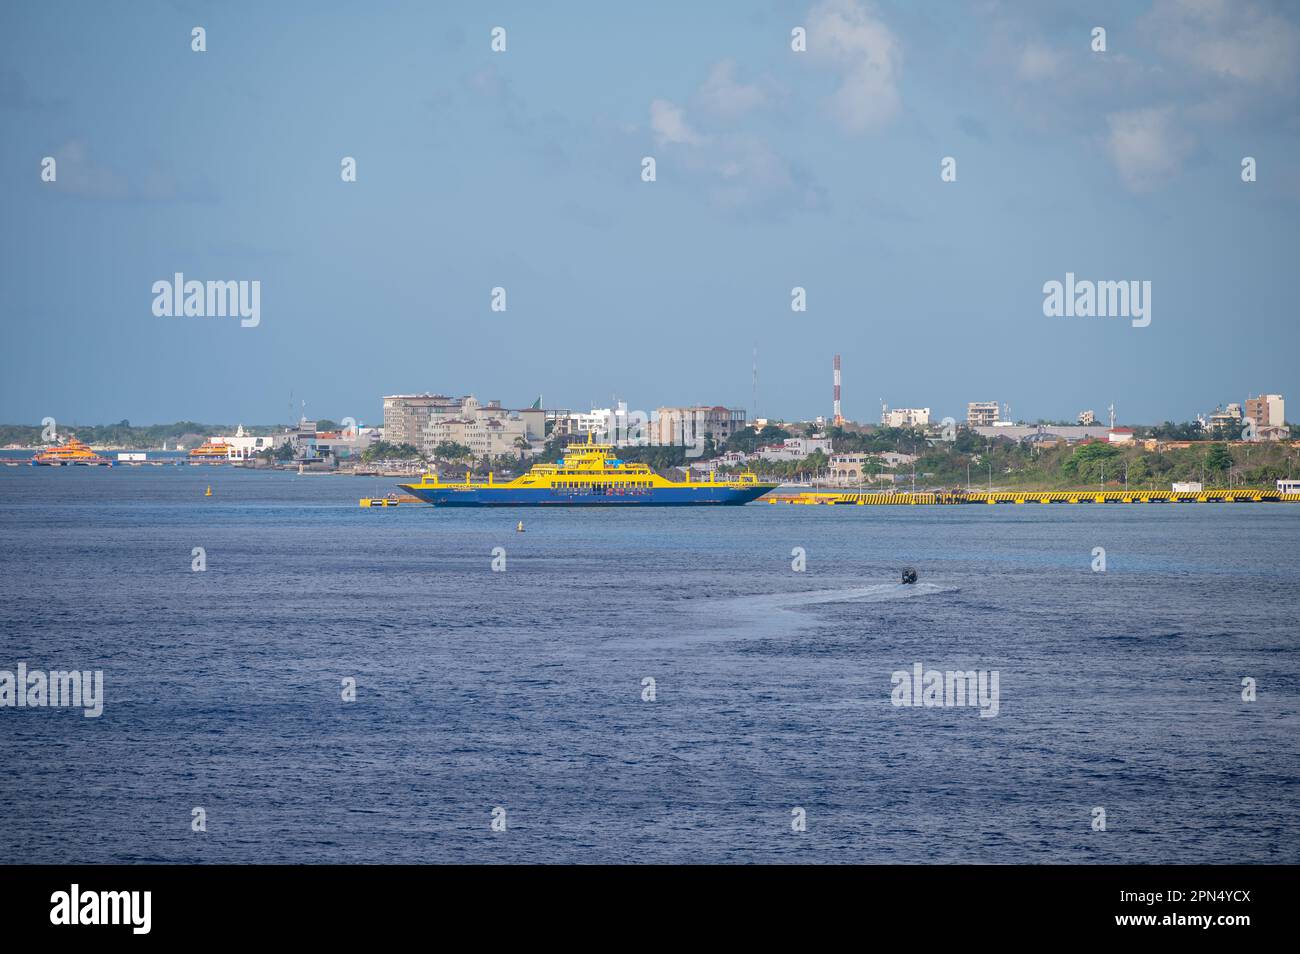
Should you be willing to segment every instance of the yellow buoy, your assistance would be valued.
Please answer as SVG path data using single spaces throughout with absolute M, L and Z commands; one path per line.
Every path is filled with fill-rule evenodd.
M 525 532 L 523 521 L 519 521 L 516 528 L 517 532 Z
M 209 497 L 213 495 L 212 489 L 210 485 L 206 489 L 204 496 Z

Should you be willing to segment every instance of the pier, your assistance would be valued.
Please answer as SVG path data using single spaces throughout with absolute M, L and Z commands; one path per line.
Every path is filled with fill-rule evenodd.
M 1300 493 L 1282 493 L 1267 489 L 1207 489 L 1197 492 L 1146 491 L 1026 491 L 975 492 L 881 493 L 816 491 L 767 497 L 769 504 L 812 505 L 881 505 L 1050 504 L 1145 504 L 1281 502 L 1300 503 Z

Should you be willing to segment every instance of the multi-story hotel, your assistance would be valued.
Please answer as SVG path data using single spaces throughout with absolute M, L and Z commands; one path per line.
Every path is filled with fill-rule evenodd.
M 545 411 L 538 407 L 512 410 L 502 407 L 499 401 L 494 400 L 483 406 L 471 395 L 462 400 L 453 413 L 437 407 L 431 415 L 418 445 L 426 457 L 433 457 L 439 444 L 450 442 L 469 447 L 475 457 L 528 454 L 532 445 L 545 441 Z
M 421 446 L 426 428 L 435 416 L 451 417 L 460 412 L 462 399 L 428 393 L 415 395 L 391 395 L 383 397 L 384 415 L 384 441 L 394 444 L 409 444 L 417 448 Z
M 991 402 L 974 402 L 968 403 L 967 424 L 972 427 L 981 426 L 995 426 L 999 421 L 1000 413 L 999 404 L 996 400 Z
M 688 407 L 662 407 L 657 409 L 650 427 L 655 436 L 655 442 L 661 445 L 682 444 L 684 435 L 688 442 L 696 437 L 712 436 L 716 444 L 720 444 L 736 433 L 746 428 L 746 411 L 742 409 L 731 409 L 720 406 L 692 406 Z
M 1245 417 L 1254 421 L 1258 427 L 1272 426 L 1282 426 L 1285 422 L 1285 416 L 1283 395 L 1277 394 L 1262 394 L 1257 397 L 1247 399 L 1245 407 Z

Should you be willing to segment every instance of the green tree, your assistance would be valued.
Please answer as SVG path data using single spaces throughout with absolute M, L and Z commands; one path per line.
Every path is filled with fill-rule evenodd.
M 408 443 L 396 444 L 383 441 L 379 441 L 370 445 L 363 453 L 361 459 L 365 462 L 381 460 L 409 460 L 418 459 L 422 456 L 417 448 Z
M 434 447 L 434 457 L 438 459 L 453 462 L 473 457 L 473 452 L 471 448 L 458 442 L 448 441 L 441 441 Z
M 731 452 L 753 453 L 757 446 L 768 444 L 778 443 L 792 436 L 789 431 L 775 425 L 769 424 L 758 430 L 751 426 L 736 432 L 725 442 L 724 451 Z
M 1207 472 L 1212 473 L 1226 472 L 1233 464 L 1233 457 L 1226 443 L 1213 445 L 1209 450 L 1205 459 L 1205 467 Z

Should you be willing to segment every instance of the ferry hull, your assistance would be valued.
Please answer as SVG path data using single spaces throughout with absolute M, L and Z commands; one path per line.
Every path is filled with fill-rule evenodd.
M 774 488 L 770 485 L 681 487 L 650 488 L 637 493 L 585 493 L 564 488 L 450 487 L 424 488 L 417 484 L 405 484 L 401 488 L 426 502 L 443 507 L 511 507 L 534 506 L 589 507 L 675 506 L 741 506 L 754 500 Z
M 103 459 L 93 460 L 33 460 L 28 461 L 29 466 L 39 467 L 96 466 L 112 466 L 114 462 L 110 460 Z

